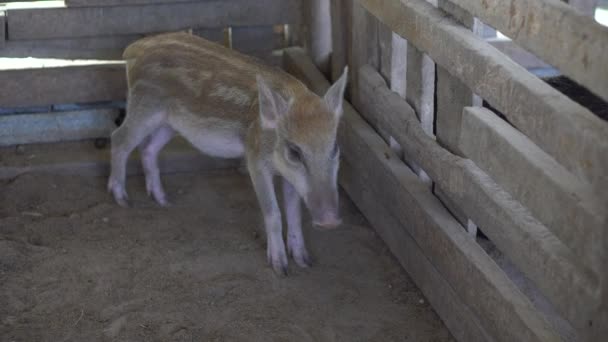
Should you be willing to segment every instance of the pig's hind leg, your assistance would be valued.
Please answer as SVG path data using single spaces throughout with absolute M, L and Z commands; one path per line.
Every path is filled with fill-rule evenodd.
M 167 125 L 163 125 L 143 140 L 144 141 L 139 145 L 143 169 L 145 174 L 147 194 L 154 198 L 159 205 L 164 206 L 169 206 L 162 184 L 160 177 L 160 172 L 158 164 L 158 154 L 163 147 L 172 139 L 175 134 L 175 131 Z
M 123 123 L 111 134 L 111 173 L 108 182 L 108 189 L 113 195 L 116 202 L 123 207 L 128 207 L 128 196 L 125 188 L 126 174 L 126 166 L 130 153 L 149 135 L 158 129 L 162 124 L 167 114 L 157 106 L 151 106 L 152 103 L 146 104 L 144 96 L 130 95 L 127 107 L 127 114 Z

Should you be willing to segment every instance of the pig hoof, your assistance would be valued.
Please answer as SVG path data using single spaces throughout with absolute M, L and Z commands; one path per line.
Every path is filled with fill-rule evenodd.
M 287 270 L 288 268 L 288 263 L 287 258 L 285 254 L 281 255 L 279 255 L 275 258 L 271 256 L 269 256 L 268 260 L 274 271 L 278 276 L 287 276 L 288 274 Z
M 297 265 L 303 268 L 307 268 L 312 267 L 313 262 L 309 255 L 306 252 L 306 254 L 298 256 L 294 256 L 294 259 Z
M 115 200 L 118 205 L 124 208 L 128 208 L 130 206 L 127 197 L 115 197 Z
M 287 277 L 288 275 L 288 269 L 286 265 L 282 265 L 280 266 L 273 266 L 273 269 L 278 276 L 283 277 Z
M 162 207 L 171 207 L 172 205 L 171 201 L 170 203 L 166 198 L 161 198 L 156 200 L 158 204 Z

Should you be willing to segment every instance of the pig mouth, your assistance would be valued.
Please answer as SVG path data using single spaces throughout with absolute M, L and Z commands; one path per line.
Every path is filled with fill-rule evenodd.
M 313 227 L 314 227 L 319 230 L 331 230 L 339 228 L 342 224 L 342 220 L 338 217 L 333 217 L 335 218 L 321 220 L 317 220 L 313 219 Z

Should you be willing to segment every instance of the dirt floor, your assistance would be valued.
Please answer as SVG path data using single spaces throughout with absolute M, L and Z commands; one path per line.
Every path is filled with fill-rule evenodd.
M 291 261 L 287 278 L 278 278 L 266 264 L 265 241 L 256 201 L 247 177 L 233 171 L 164 175 L 164 183 L 174 205 L 167 209 L 157 207 L 145 194 L 142 176 L 129 178 L 128 187 L 135 208 L 123 209 L 114 204 L 105 190 L 105 177 L 25 174 L 9 181 L 0 181 L 0 341 L 382 341 L 454 341 L 449 333 L 422 295 L 349 200 L 343 198 L 341 207 L 345 224 L 341 229 L 325 232 L 315 230 L 305 223 L 305 234 L 316 264 L 311 269 L 300 269 Z

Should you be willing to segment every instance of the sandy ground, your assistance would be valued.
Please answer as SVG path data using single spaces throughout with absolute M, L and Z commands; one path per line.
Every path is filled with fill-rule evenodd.
M 174 206 L 167 209 L 159 208 L 145 194 L 142 176 L 130 177 L 128 187 L 135 208 L 123 209 L 116 206 L 105 191 L 105 179 L 97 177 L 26 174 L 0 184 L 0 341 L 443 341 L 454 340 L 422 295 L 349 200 L 342 199 L 343 228 L 329 232 L 318 231 L 305 224 L 305 234 L 316 264 L 311 269 L 300 269 L 291 261 L 287 278 L 278 278 L 266 264 L 265 241 L 256 202 L 247 177 L 232 171 L 214 173 L 165 175 L 163 179 Z

